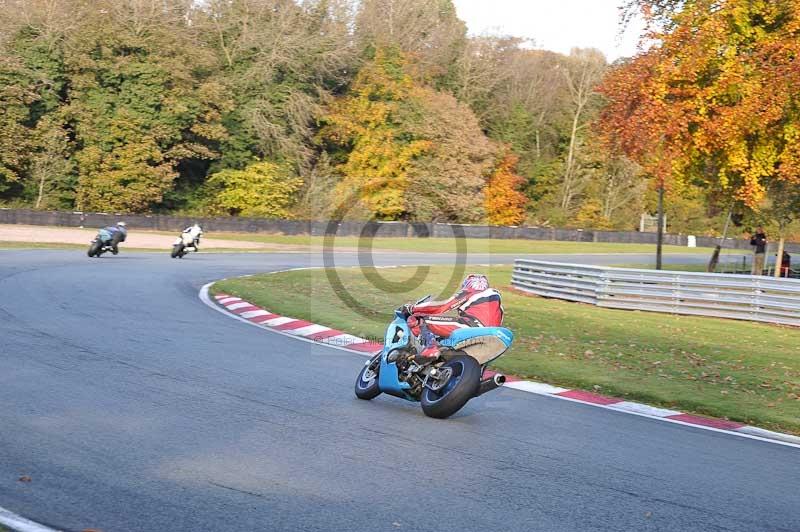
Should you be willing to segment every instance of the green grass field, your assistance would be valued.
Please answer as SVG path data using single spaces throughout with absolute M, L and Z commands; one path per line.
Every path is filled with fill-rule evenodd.
M 597 253 L 655 253 L 655 245 L 645 244 L 593 243 L 550 241 L 540 241 L 520 239 L 489 239 L 469 238 L 463 240 L 468 252 L 478 254 L 486 253 L 511 254 L 574 254 Z M 338 237 L 333 240 L 335 248 L 351 248 L 368 247 L 380 251 L 403 251 L 433 253 L 455 253 L 459 244 L 453 238 L 404 238 L 378 237 L 362 240 L 357 237 Z M 303 235 L 277 235 L 230 233 L 214 233 L 212 238 L 299 246 L 320 247 L 324 246 L 324 237 Z M 678 246 L 664 246 L 665 253 L 688 253 L 711 254 L 710 248 L 689 248 Z
M 800 435 L 800 330 L 739 321 L 604 309 L 593 306 L 522 295 L 509 289 L 511 267 L 474 268 L 489 274 L 493 284 L 503 291 L 507 325 L 517 334 L 513 348 L 494 365 L 503 372 L 567 387 L 575 387 L 676 409 L 725 418 Z M 335 327 L 361 336 L 380 337 L 396 306 L 431 292 L 437 295 L 451 278 L 452 267 L 434 267 L 425 275 L 422 284 L 412 291 L 404 291 L 416 268 L 381 269 L 376 272 L 388 282 L 375 287 L 359 269 L 336 269 L 344 289 L 334 290 L 322 270 L 305 270 L 218 282 L 213 290 L 241 296 L 274 312 Z M 367 308 L 359 314 L 342 302 L 349 294 Z

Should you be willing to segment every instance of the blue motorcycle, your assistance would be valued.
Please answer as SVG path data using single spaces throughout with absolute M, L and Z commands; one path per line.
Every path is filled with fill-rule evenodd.
M 383 350 L 368 361 L 359 373 L 355 386 L 355 394 L 359 399 L 370 400 L 383 393 L 421 404 L 423 412 L 430 417 L 444 419 L 456 413 L 471 399 L 495 389 L 505 382 L 505 377 L 499 374 L 484 378 L 487 365 L 506 351 L 513 343 L 513 332 L 503 327 L 476 327 L 456 330 L 450 337 L 439 341 L 441 355 L 435 362 L 419 365 L 413 359 L 424 347 L 420 339 L 412 333 L 402 310 L 396 310 L 395 317 L 386 330 Z M 417 304 L 427 301 L 428 297 L 419 300 Z
M 118 252 L 114 244 L 114 235 L 106 229 L 100 229 L 96 237 L 91 242 L 87 254 L 90 257 L 95 257 L 99 258 L 104 252 L 112 252 L 115 256 Z

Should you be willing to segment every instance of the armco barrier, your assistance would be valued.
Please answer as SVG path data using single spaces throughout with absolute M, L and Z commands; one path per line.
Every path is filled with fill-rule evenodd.
M 601 307 L 728 318 L 800 326 L 800 279 L 778 279 L 760 276 L 645 270 L 589 266 L 520 259 L 515 262 L 512 278 L 512 286 L 519 290 L 541 296 L 593 304 Z
M 232 232 L 265 233 L 289 235 L 325 235 L 333 226 L 337 236 L 374 236 L 406 238 L 413 237 L 434 237 L 451 238 L 462 235 L 469 238 L 520 239 L 551 241 L 626 243 L 656 244 L 656 234 L 631 231 L 604 231 L 516 226 L 512 227 L 433 223 L 375 222 L 343 221 L 332 226 L 327 221 L 278 220 L 274 219 L 231 217 L 197 217 L 162 215 L 128 215 L 96 213 L 44 211 L 28 209 L 0 209 L 0 224 L 48 225 L 74 227 L 100 227 L 112 224 L 123 218 L 132 229 L 179 231 L 195 222 L 200 223 L 206 232 Z M 687 246 L 687 236 L 666 234 L 663 242 L 668 245 Z M 726 239 L 725 249 L 737 249 L 750 250 L 749 241 Z M 712 247 L 718 243 L 718 239 L 707 237 L 697 237 L 697 246 Z M 800 252 L 800 245 L 794 244 L 787 247 L 790 252 Z

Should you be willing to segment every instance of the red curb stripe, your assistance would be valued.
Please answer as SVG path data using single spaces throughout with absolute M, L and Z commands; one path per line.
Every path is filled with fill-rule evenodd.
M 746 424 L 721 419 L 709 418 L 687 414 L 679 414 L 677 415 L 667 416 L 666 419 L 670 419 L 687 423 L 725 430 L 735 430 L 744 427 Z
M 271 314 L 252 317 L 247 319 L 252 322 L 260 324 L 261 323 L 279 317 L 278 315 L 269 313 Z
M 262 310 L 261 308 L 253 305 L 249 305 L 251 306 L 239 308 L 234 310 L 230 310 L 228 311 L 238 315 L 243 313 L 252 311 L 257 310 Z
M 623 400 L 580 390 L 569 390 L 554 395 L 556 395 L 581 401 L 601 405 L 609 405 L 623 402 Z
M 250 319 L 250 321 L 260 325 L 267 321 L 268 321 L 281 317 L 280 315 L 274 314 L 270 314 L 268 315 L 262 316 L 258 316 Z
M 331 329 L 332 330 L 324 331 L 305 336 L 306 338 L 317 341 L 332 337 L 337 336 L 344 334 L 342 331 Z
M 295 320 L 297 321 L 288 322 L 284 324 L 273 327 L 275 329 L 281 331 L 291 330 L 309 326 L 315 324 L 302 320 Z

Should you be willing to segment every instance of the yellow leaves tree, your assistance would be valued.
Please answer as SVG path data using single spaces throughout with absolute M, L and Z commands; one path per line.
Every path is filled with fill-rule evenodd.
M 494 148 L 483 132 L 473 112 L 450 95 L 415 82 L 412 63 L 401 52 L 391 49 L 377 49 L 374 59 L 365 64 L 357 76 L 349 94 L 331 104 L 321 134 L 334 160 L 338 160 L 337 171 L 344 176 L 334 191 L 333 199 L 352 215 L 363 215 L 383 220 L 432 220 L 477 222 L 484 218 L 482 191 L 494 158 Z M 364 212 L 353 207 L 352 202 L 360 202 Z
M 504 155 L 489 179 L 485 191 L 485 207 L 488 221 L 492 225 L 504 226 L 521 224 L 525 219 L 525 209 L 528 198 L 518 190 L 525 183 L 525 179 L 516 174 L 516 168 L 519 158 L 509 152 Z
M 206 184 L 211 194 L 210 209 L 213 213 L 220 214 L 275 218 L 291 218 L 290 210 L 296 193 L 302 186 L 302 180 L 294 175 L 288 168 L 268 161 L 259 161 L 250 165 L 243 170 L 226 169 L 212 175 Z
M 602 119 L 602 128 L 609 141 L 643 166 L 646 172 L 662 180 L 677 178 L 700 181 L 756 210 L 773 180 L 796 182 L 800 171 L 800 151 L 797 140 L 800 115 L 800 3 L 787 0 L 698 0 L 691 2 L 665 2 L 661 0 L 635 0 L 652 24 L 648 39 L 655 44 L 634 59 L 620 66 L 606 78 L 602 91 L 609 100 Z
M 378 219 L 390 220 L 402 217 L 407 211 L 405 192 L 409 185 L 408 170 L 411 161 L 429 149 L 430 145 L 426 140 L 415 138 L 402 129 L 404 107 L 410 98 L 414 85 L 412 78 L 407 72 L 409 66 L 404 57 L 397 51 L 378 49 L 373 60 L 365 64 L 354 81 L 350 95 L 334 102 L 325 118 L 322 133 L 324 139 L 349 151 L 344 162 L 337 169 L 345 176 L 336 188 L 334 197 L 346 201 L 360 200 L 368 211 Z

